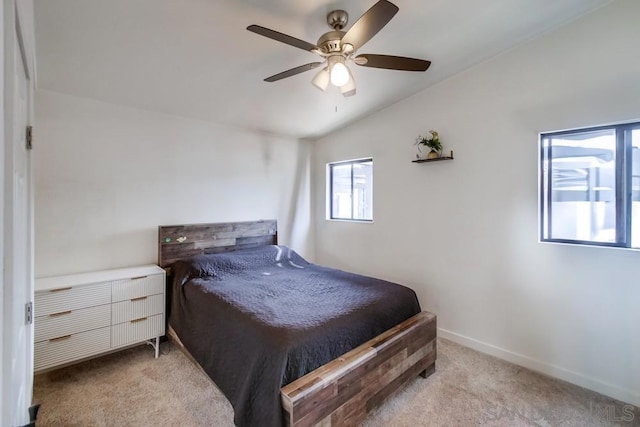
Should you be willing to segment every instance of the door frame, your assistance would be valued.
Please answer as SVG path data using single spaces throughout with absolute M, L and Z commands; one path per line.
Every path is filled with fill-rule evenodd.
M 0 152 L 0 161 L 3 166 L 0 178 L 0 233 L 3 242 L 0 246 L 0 294 L 3 298 L 0 307 L 1 333 L 3 338 L 0 343 L 0 367 L 3 372 L 0 390 L 0 425 L 13 426 L 25 425 L 30 421 L 28 407 L 15 408 L 8 404 L 6 397 L 12 392 L 10 386 L 16 377 L 26 385 L 28 406 L 32 400 L 33 368 L 33 338 L 24 351 L 27 356 L 26 372 L 12 372 L 11 367 L 13 350 L 5 345 L 5 338 L 12 335 L 10 327 L 12 323 L 6 321 L 13 317 L 17 310 L 23 312 L 24 307 L 5 306 L 6 295 L 14 284 L 5 280 L 5 234 L 14 231 L 5 229 L 6 212 L 13 210 L 12 195 L 7 193 L 5 186 L 12 182 L 13 168 L 8 165 L 8 153 L 13 156 L 13 139 L 16 132 L 24 133 L 24 129 L 14 129 L 15 57 L 15 50 L 17 45 L 27 79 L 27 123 L 33 125 L 34 95 L 36 82 L 35 68 L 34 27 L 33 0 L 4 0 L 0 9 L 0 49 L 2 53 L 2 67 L 0 67 L 0 93 L 3 99 L 0 109 L 0 130 L 3 140 L 3 148 Z M 33 261 L 33 209 L 34 189 L 31 161 L 27 158 L 27 172 L 29 182 L 27 208 L 29 217 L 27 221 L 27 236 L 23 236 L 28 250 L 27 254 L 28 260 L 26 276 L 27 280 L 27 298 L 33 302 L 33 276 L 34 272 Z M 33 337 L 33 323 L 30 336 Z

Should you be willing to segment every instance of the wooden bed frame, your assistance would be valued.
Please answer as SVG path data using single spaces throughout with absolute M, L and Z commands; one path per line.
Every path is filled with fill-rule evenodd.
M 356 425 L 363 420 L 369 412 L 380 405 L 388 396 L 418 375 L 425 378 L 435 371 L 436 352 L 436 316 L 428 312 L 421 312 L 338 358 L 281 388 L 281 399 L 288 426 L 347 426 Z M 216 253 L 258 246 L 277 244 L 277 224 L 275 220 L 164 226 L 159 226 L 159 266 L 168 269 L 173 262 L 200 254 Z M 172 338 L 191 360 L 195 360 L 173 332 Z

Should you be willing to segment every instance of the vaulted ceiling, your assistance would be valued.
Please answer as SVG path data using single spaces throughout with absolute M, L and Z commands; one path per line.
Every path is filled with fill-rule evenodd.
M 310 83 L 316 70 L 273 83 L 262 82 L 264 78 L 293 67 L 317 60 L 315 55 L 254 34 L 244 29 L 251 24 L 258 24 L 315 43 L 320 35 L 329 30 L 325 16 L 330 10 L 343 9 L 349 13 L 352 25 L 376 0 L 307 0 L 35 0 L 38 87 L 45 89 L 122 105 L 297 137 L 317 137 L 394 103 L 514 46 L 560 26 L 611 1 L 610 0 L 391 0 L 401 9 L 388 25 L 361 49 L 359 53 L 379 53 L 430 59 L 433 65 L 426 73 L 404 72 L 352 67 L 357 85 L 357 96 L 344 99 L 335 88 L 323 94 Z

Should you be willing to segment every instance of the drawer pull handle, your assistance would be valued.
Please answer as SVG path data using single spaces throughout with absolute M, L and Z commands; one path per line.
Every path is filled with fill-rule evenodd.
M 71 287 L 66 287 L 64 288 L 53 289 L 49 291 L 51 292 L 58 292 L 63 291 L 70 290 L 73 288 Z
M 63 311 L 65 312 L 61 312 L 48 315 L 51 317 L 56 317 L 69 314 L 73 312 L 71 311 Z
M 144 300 L 148 298 L 147 296 L 141 296 L 143 297 L 132 298 L 130 301 L 132 302 Z
M 71 337 L 71 335 L 67 335 L 63 336 L 55 338 L 49 340 L 50 342 L 54 342 L 61 341 L 67 339 Z
M 137 280 L 146 278 L 149 276 L 144 275 L 146 276 L 140 276 L 131 278 L 130 280 Z
M 135 319 L 130 321 L 130 323 L 135 323 L 147 320 L 147 317 L 142 317 L 144 318 Z

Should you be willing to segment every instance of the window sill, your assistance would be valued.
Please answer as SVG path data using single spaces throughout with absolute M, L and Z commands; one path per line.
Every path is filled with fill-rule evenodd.
M 346 219 L 345 219 L 325 218 L 326 221 L 335 222 L 360 223 L 369 224 L 370 224 L 374 222 L 373 220 L 364 220 Z
M 631 247 L 619 246 L 611 244 L 600 244 L 582 243 L 574 241 L 545 240 L 539 239 L 538 242 L 543 244 L 565 246 L 578 247 L 587 248 L 606 249 L 610 249 L 628 251 L 640 252 L 640 248 L 635 247 Z

